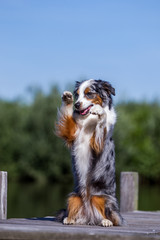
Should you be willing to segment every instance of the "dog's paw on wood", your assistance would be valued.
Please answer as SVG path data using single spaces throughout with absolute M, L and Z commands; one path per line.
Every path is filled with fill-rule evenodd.
M 72 219 L 67 217 L 65 219 L 64 217 L 63 224 L 68 225 L 76 224 L 74 223 L 76 222 Z
M 101 225 L 105 227 L 109 227 L 113 226 L 113 224 L 110 220 L 106 219 L 104 219 L 101 221 Z

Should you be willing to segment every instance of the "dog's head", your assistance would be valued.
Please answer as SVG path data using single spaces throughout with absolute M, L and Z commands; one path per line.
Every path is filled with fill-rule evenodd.
M 104 107 L 107 105 L 108 105 L 109 109 L 111 109 L 112 103 L 112 95 L 115 95 L 115 90 L 108 81 L 97 80 L 89 79 L 91 80 L 87 80 L 80 82 L 76 82 L 74 93 L 75 99 L 75 111 L 81 115 L 84 116 L 88 114 L 90 110 L 93 105 L 98 104 Z

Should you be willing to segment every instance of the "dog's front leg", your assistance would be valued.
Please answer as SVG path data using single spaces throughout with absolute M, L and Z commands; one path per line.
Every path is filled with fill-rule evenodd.
M 103 108 L 99 105 L 95 105 L 95 106 L 91 108 L 90 113 L 90 114 L 95 115 L 97 116 L 95 116 L 97 119 L 97 123 L 91 139 L 90 141 L 90 145 L 93 150 L 98 154 L 103 150 L 104 145 L 104 141 L 107 133 L 106 124 L 106 117 L 107 119 L 106 113 Z
M 75 133 L 77 129 L 77 125 L 73 117 L 73 96 L 71 92 L 65 91 L 62 96 L 62 105 L 58 113 L 58 121 L 56 125 L 56 131 L 57 135 L 65 140 L 68 146 L 71 146 L 75 138 Z
M 62 97 L 62 104 L 60 110 L 61 114 L 69 116 L 72 116 L 73 112 L 73 97 L 72 93 L 68 91 L 64 91 Z

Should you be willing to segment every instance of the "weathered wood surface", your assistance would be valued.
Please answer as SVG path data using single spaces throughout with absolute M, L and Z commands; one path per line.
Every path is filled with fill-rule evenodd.
M 7 217 L 7 172 L 1 171 L 0 172 L 0 219 L 6 219 Z
M 127 212 L 134 211 L 138 210 L 138 183 L 139 179 L 138 174 L 137 172 L 121 172 L 120 183 L 120 208 L 121 212 Z
M 0 220 L 0 239 L 7 240 L 5 239 L 21 240 L 30 239 L 39 240 L 43 240 L 47 239 L 52 240 L 57 239 L 65 240 L 69 239 L 80 240 L 86 239 L 87 240 L 95 240 L 93 239 L 102 240 L 110 239 L 113 240 L 118 239 L 131 240 L 156 239 L 160 239 L 160 212 L 141 212 L 136 212 L 122 214 L 126 221 L 126 225 L 119 227 L 111 227 L 107 228 L 99 226 L 90 226 L 82 225 L 84 226 L 76 225 L 78 226 L 73 225 L 67 226 L 60 223 L 54 221 L 54 218 L 48 217 L 44 218 L 20 219 L 16 219 Z

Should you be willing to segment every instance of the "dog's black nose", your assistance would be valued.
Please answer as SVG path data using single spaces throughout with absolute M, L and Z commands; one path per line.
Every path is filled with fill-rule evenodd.
M 75 105 L 75 107 L 78 111 L 80 107 L 80 102 L 76 102 Z

